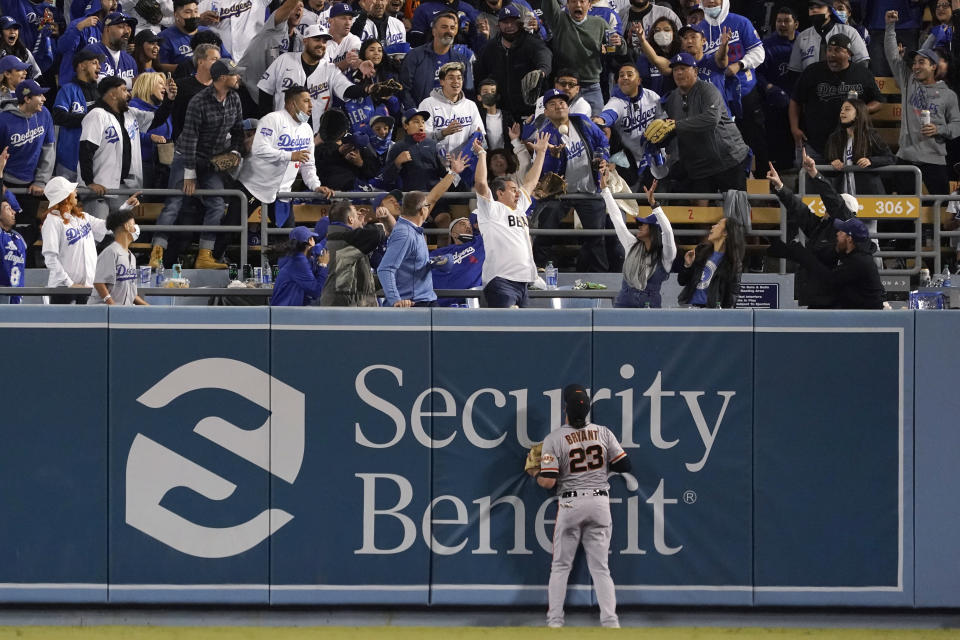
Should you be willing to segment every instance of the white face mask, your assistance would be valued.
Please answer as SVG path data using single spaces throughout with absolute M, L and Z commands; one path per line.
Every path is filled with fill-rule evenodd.
M 673 40 L 673 33 L 669 31 L 658 31 L 653 34 L 653 39 L 655 43 L 662 47 L 665 47 L 671 44 Z
M 301 111 L 297 111 L 296 117 L 298 121 L 302 123 L 306 123 L 309 119 L 311 117 L 307 114 Z
M 717 7 L 705 8 L 703 9 L 706 16 L 710 18 L 715 19 L 719 17 L 722 12 L 722 5 Z
M 131 233 L 133 243 L 134 242 L 136 242 L 139 237 L 141 233 L 141 231 L 139 225 L 135 223 L 133 232 Z
M 836 10 L 835 12 L 841 23 L 846 23 L 847 21 L 848 15 L 846 11 Z

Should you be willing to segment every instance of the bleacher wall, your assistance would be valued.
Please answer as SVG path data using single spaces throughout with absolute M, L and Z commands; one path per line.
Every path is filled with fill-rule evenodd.
M 555 502 L 521 471 L 526 448 L 559 422 L 561 387 L 576 380 L 594 389 L 594 421 L 613 428 L 633 460 L 632 474 L 611 477 L 614 530 L 610 563 L 621 604 L 960 606 L 957 490 L 960 484 L 954 363 L 960 351 L 957 316 L 949 312 L 403 310 L 131 308 L 0 307 L 5 368 L 0 456 L 0 594 L 2 602 L 545 605 Z M 581 561 L 571 578 L 570 602 L 586 604 L 594 599 Z

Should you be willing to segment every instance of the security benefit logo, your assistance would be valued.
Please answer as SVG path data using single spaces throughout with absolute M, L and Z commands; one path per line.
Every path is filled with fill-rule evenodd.
M 253 430 L 243 429 L 219 417 L 207 416 L 196 422 L 193 432 L 292 485 L 299 474 L 304 454 L 305 399 L 302 393 L 253 366 L 233 359 L 209 358 L 193 361 L 173 370 L 139 397 L 137 402 L 152 409 L 162 409 L 184 394 L 203 389 L 218 389 L 231 392 L 271 412 L 263 424 Z M 128 453 L 125 480 L 126 489 L 125 522 L 160 542 L 185 554 L 203 558 L 225 558 L 242 553 L 256 546 L 293 519 L 293 515 L 281 509 L 266 509 L 248 521 L 225 527 L 211 527 L 199 525 L 161 505 L 164 498 L 170 491 L 183 486 L 211 501 L 227 500 L 238 486 L 141 433 L 137 433 Z M 215 501 L 209 507 L 216 510 Z

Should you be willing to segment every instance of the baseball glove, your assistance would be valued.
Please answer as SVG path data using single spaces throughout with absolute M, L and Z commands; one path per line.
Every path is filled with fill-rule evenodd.
M 644 132 L 645 137 L 651 144 L 660 145 L 666 143 L 675 133 L 676 126 L 675 122 L 661 119 L 655 119 L 647 126 Z
M 388 98 L 403 91 L 403 85 L 396 80 L 392 78 L 385 81 L 375 83 L 371 85 L 370 94 L 373 98 L 383 100 Z
M 229 171 L 238 167 L 240 163 L 240 159 L 239 155 L 231 152 L 226 152 L 211 157 L 210 162 L 214 169 L 219 172 L 224 172 Z
M 551 171 L 542 176 L 534 190 L 532 195 L 534 199 L 540 200 L 549 198 L 566 193 L 567 186 L 564 177 Z
M 542 94 L 541 86 L 544 75 L 541 70 L 535 69 L 525 74 L 521 80 L 521 89 L 524 102 L 528 105 L 535 105 L 537 98 Z
M 163 16 L 160 4 L 157 0 L 138 0 L 134 7 L 137 13 L 146 21 L 151 24 L 158 25 L 161 23 Z
M 536 476 L 540 469 L 543 442 L 534 445 L 527 454 L 525 462 L 524 471 L 531 476 Z

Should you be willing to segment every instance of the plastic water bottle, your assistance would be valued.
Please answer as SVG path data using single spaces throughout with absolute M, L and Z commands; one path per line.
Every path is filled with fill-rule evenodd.
M 163 287 L 164 282 L 166 278 L 165 279 L 164 269 L 162 265 L 156 269 L 155 276 L 155 287 L 159 288 Z
M 547 263 L 545 270 L 545 279 L 547 290 L 556 290 L 558 282 L 558 271 L 551 261 Z
M 950 287 L 952 283 L 951 282 L 951 275 L 948 267 L 944 267 L 942 274 L 943 281 L 941 287 Z

